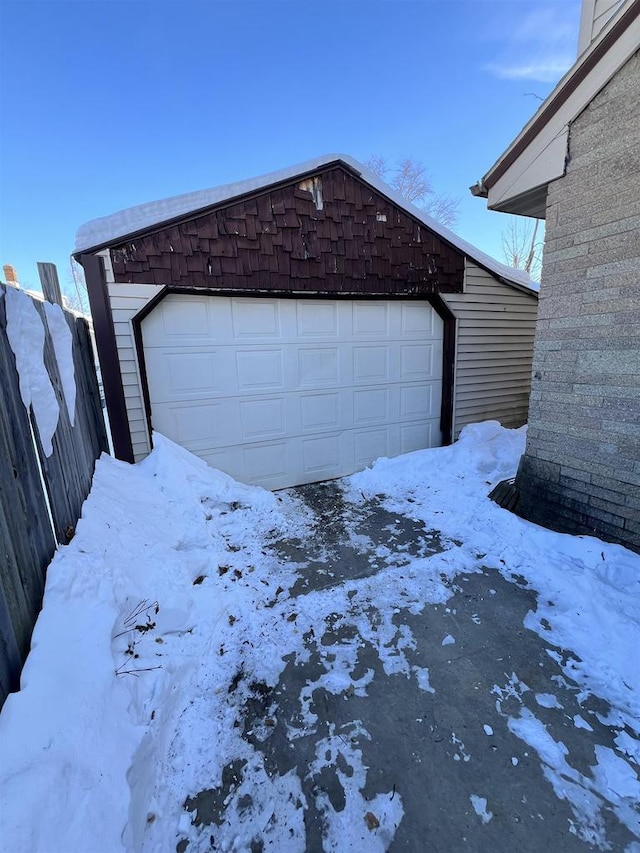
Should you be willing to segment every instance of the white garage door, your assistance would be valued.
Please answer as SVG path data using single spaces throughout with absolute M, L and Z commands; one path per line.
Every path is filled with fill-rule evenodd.
M 361 469 L 380 456 L 390 456 L 441 444 L 440 421 L 443 323 L 428 303 L 413 301 L 364 301 L 218 297 L 170 294 L 141 323 L 154 428 L 238 480 L 273 489 L 338 477 Z

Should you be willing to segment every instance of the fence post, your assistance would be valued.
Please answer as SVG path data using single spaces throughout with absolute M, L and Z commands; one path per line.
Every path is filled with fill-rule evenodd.
M 63 307 L 62 295 L 57 272 L 55 264 L 46 262 L 37 262 L 37 266 L 43 293 L 47 301 Z

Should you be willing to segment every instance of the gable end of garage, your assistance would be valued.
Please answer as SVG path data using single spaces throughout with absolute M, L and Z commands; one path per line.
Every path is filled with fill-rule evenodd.
M 342 166 L 335 165 L 302 180 L 294 180 L 285 186 L 264 189 L 253 196 L 225 203 L 111 246 L 110 253 L 116 283 L 137 283 L 245 291 L 263 290 L 276 296 L 290 292 L 389 296 L 426 295 L 436 292 L 462 292 L 465 254 L 402 208 Z

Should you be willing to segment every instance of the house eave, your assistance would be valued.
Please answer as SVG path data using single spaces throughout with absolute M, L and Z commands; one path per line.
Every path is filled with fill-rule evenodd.
M 539 217 L 541 197 L 545 195 L 549 182 L 563 174 L 569 125 L 628 59 L 640 46 L 640 0 L 627 0 L 588 48 L 584 51 L 516 138 L 485 175 L 470 189 L 473 196 L 487 198 L 489 209 Z M 531 152 L 546 130 L 550 138 L 540 152 Z M 533 186 L 528 185 L 527 177 L 522 175 L 528 168 L 534 176 Z

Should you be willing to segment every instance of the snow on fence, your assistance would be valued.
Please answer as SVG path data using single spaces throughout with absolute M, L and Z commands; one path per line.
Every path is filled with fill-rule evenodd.
M 18 689 L 20 671 L 29 650 L 31 634 L 41 606 L 46 568 L 58 544 L 66 544 L 72 538 L 83 502 L 90 489 L 96 458 L 108 449 L 88 321 L 14 287 L 0 284 L 0 555 L 0 707 L 9 692 Z

